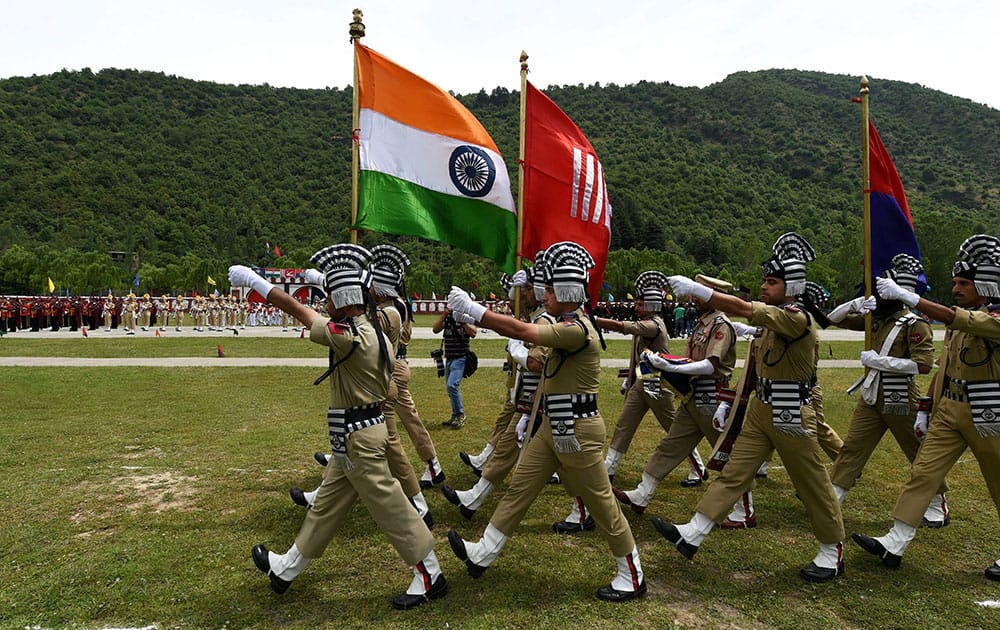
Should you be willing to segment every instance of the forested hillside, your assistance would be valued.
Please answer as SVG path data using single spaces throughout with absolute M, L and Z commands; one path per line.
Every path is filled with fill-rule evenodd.
M 122 70 L 85 71 L 0 80 L 0 293 L 42 292 L 50 276 L 60 288 L 80 293 L 128 288 L 138 272 L 143 292 L 204 290 L 207 276 L 223 278 L 230 262 L 299 267 L 320 246 L 349 238 L 351 89 L 305 90 L 198 82 L 157 73 Z M 809 276 L 827 285 L 839 299 L 847 296 L 861 277 L 861 125 L 857 77 L 788 70 L 738 73 L 704 89 L 643 82 L 627 86 L 539 86 L 586 131 L 602 160 L 614 209 L 612 251 L 606 280 L 620 296 L 638 271 L 654 265 L 670 273 L 704 271 L 754 288 L 759 282 L 759 265 L 778 233 L 799 230 L 821 254 Z M 905 185 L 935 296 L 947 300 L 950 270 L 958 244 L 974 231 L 1000 232 L 1000 111 L 912 84 L 872 79 L 871 113 Z M 496 288 L 493 264 L 445 246 L 403 238 L 365 235 L 363 243 L 389 238 L 401 243 L 415 260 L 409 287 L 424 294 L 445 291 L 452 283 Z M 500 89 L 459 96 L 493 134 L 516 181 L 518 93 Z M 111 251 L 137 254 L 123 263 L 112 262 Z

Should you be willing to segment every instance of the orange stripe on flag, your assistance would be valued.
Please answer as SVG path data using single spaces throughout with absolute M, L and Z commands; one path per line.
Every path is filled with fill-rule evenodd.
M 359 106 L 363 109 L 370 109 L 411 127 L 432 133 L 443 135 L 488 148 L 499 153 L 495 143 L 480 123 L 464 106 L 448 93 L 363 45 L 356 43 L 356 60 L 358 68 Z

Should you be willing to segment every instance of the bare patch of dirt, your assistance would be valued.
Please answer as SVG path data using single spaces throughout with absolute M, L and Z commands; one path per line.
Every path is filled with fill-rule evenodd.
M 191 511 L 196 509 L 195 501 L 196 491 L 194 487 L 196 478 L 178 474 L 170 471 L 144 474 L 138 471 L 118 480 L 118 490 L 124 493 L 127 498 L 125 509 L 129 511 L 150 511 L 156 513 L 168 510 Z

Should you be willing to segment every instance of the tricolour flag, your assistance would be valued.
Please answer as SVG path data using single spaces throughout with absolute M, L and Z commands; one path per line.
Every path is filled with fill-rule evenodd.
M 514 272 L 516 217 L 507 169 L 495 143 L 476 118 L 453 96 L 357 42 L 355 48 L 358 73 L 360 169 L 356 228 L 416 236 L 450 244 L 493 260 L 508 273 Z
M 869 120 L 869 169 L 870 187 L 871 273 L 875 277 L 891 267 L 891 258 L 900 253 L 909 254 L 922 261 L 904 189 L 897 171 L 873 124 Z M 926 279 L 922 273 L 918 280 L 918 289 L 922 290 L 926 285 Z
M 526 90 L 526 104 L 524 142 L 523 254 L 528 257 L 558 241 L 571 240 L 584 247 L 594 259 L 596 266 L 590 273 L 589 294 L 592 301 L 596 301 L 603 281 L 610 241 L 612 207 L 608 195 L 602 166 L 590 142 L 579 128 L 554 102 L 528 82 Z

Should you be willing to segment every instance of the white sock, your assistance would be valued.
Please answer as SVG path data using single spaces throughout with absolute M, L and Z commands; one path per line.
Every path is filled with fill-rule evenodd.
M 690 464 L 690 471 L 687 480 L 702 480 L 707 473 L 702 460 L 696 448 L 691 451 L 688 457 Z
M 470 561 L 479 566 L 488 566 L 496 559 L 506 542 L 507 537 L 490 523 L 484 532 L 482 539 L 477 543 L 465 543 L 467 553 Z
M 640 506 L 646 506 L 650 501 L 660 481 L 651 475 L 644 472 L 642 476 L 642 480 L 635 490 L 629 491 L 625 493 L 633 504 Z
M 491 442 L 487 442 L 482 451 L 477 455 L 469 457 L 471 462 L 476 468 L 482 468 L 486 463 L 488 459 L 495 449 L 495 447 Z
M 318 493 L 319 488 L 318 486 L 315 490 L 307 492 L 303 492 L 304 497 L 307 502 L 309 510 L 313 507 Z
M 574 498 L 574 503 L 573 508 L 568 516 L 564 520 L 564 521 L 583 525 L 582 524 L 588 515 L 588 511 L 581 498 L 578 496 Z
M 623 453 L 609 447 L 605 460 L 605 465 L 609 475 L 614 475 L 619 465 L 623 455 Z
M 835 484 L 833 486 L 834 491 L 839 502 L 842 504 L 846 495 L 849 491 Z
M 915 536 L 916 532 L 915 528 L 895 518 L 892 528 L 884 536 L 875 538 L 890 553 L 901 556 L 910 542 L 912 541 Z
M 475 510 L 479 508 L 492 491 L 493 485 L 486 478 L 481 477 L 473 487 L 466 491 L 458 491 L 456 492 L 462 504 L 468 508 Z
M 421 595 L 426 593 L 434 582 L 442 573 L 433 548 L 424 559 L 412 568 L 414 576 L 406 593 L 413 595 Z
M 615 558 L 617 565 L 617 573 L 611 583 L 611 587 L 619 591 L 630 592 L 635 592 L 644 580 L 644 576 L 636 546 L 627 556 Z
M 421 518 L 429 512 L 429 507 L 424 496 L 420 491 L 409 499 Z
M 949 514 L 945 495 L 942 492 L 933 496 L 924 515 L 927 520 L 933 522 L 943 522 Z
M 812 561 L 817 567 L 831 569 L 837 569 L 843 557 L 842 543 L 834 543 L 832 544 L 820 544 L 818 554 Z
M 269 560 L 271 572 L 280 578 L 286 581 L 291 581 L 297 577 L 306 567 L 309 563 L 310 559 L 303 557 L 294 543 L 285 554 L 278 554 L 269 551 Z
M 748 491 L 741 496 L 734 505 L 733 510 L 727 517 L 730 520 L 736 522 L 745 522 L 754 514 L 752 492 Z
M 678 531 L 684 540 L 690 544 L 695 546 L 699 546 L 707 536 L 715 525 L 714 521 L 707 516 L 697 511 L 691 521 L 686 524 L 677 526 Z

